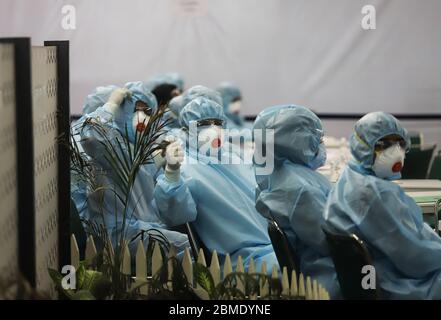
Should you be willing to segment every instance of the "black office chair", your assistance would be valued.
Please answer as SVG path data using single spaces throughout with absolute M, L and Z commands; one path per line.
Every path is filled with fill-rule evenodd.
M 354 234 L 339 234 L 331 232 L 328 228 L 323 228 L 334 264 L 343 297 L 348 300 L 372 300 L 379 299 L 380 291 L 378 288 L 378 281 L 376 281 L 377 289 L 366 289 L 362 288 L 362 278 L 367 275 L 362 273 L 362 268 L 367 265 L 373 265 L 371 257 L 363 241 Z
M 435 145 L 425 149 L 412 149 L 406 154 L 405 163 L 404 167 L 401 173 L 403 179 L 427 179 L 430 164 L 436 145 Z
M 298 271 L 297 266 L 299 266 L 299 262 L 296 254 L 294 249 L 290 244 L 284 231 L 280 228 L 275 220 L 269 220 L 268 225 L 268 233 L 270 238 L 278 261 L 281 269 L 283 269 L 283 267 L 287 267 L 288 274 L 291 275 L 292 270 L 295 270 L 298 276 Z
M 431 179 L 437 179 L 441 180 L 441 149 L 438 153 L 438 155 L 434 157 L 429 174 L 428 178 Z
M 193 257 L 194 257 L 196 261 L 198 258 L 199 250 L 202 249 L 207 262 L 210 257 L 211 257 L 211 253 L 209 249 L 208 249 L 200 238 L 195 229 L 192 223 L 185 223 L 185 224 L 173 227 L 172 230 L 186 234 L 189 240 L 190 245 Z

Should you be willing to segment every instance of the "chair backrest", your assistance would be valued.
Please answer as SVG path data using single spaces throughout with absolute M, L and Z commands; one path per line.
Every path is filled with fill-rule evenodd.
M 405 163 L 404 167 L 401 173 L 403 179 L 426 179 L 428 174 L 430 163 L 436 146 L 431 146 L 430 148 L 424 149 L 412 149 L 406 154 Z
M 283 267 L 287 267 L 289 276 L 294 269 L 298 275 L 298 271 L 297 267 L 298 265 L 298 260 L 294 249 L 291 245 L 284 231 L 280 228 L 275 220 L 268 220 L 268 233 L 270 238 L 277 258 L 281 269 L 283 269 Z
M 379 289 L 364 289 L 362 286 L 362 280 L 367 274 L 362 272 L 363 266 L 373 265 L 371 257 L 363 241 L 354 234 L 339 234 L 331 232 L 328 228 L 323 228 L 335 267 L 342 294 L 345 299 L 352 300 L 370 300 L 379 298 Z
M 441 179 L 441 151 L 440 151 L 437 156 L 435 156 L 432 162 L 432 163 L 428 178 L 431 179 Z

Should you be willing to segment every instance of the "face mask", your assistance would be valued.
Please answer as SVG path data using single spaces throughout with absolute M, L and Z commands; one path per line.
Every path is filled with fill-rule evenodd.
M 145 129 L 146 128 L 150 118 L 149 116 L 144 113 L 146 112 L 140 111 L 136 111 L 133 116 L 132 121 L 132 125 L 133 133 L 138 132 L 138 135 L 142 133 Z
M 318 152 L 316 156 L 309 165 L 309 166 L 312 170 L 316 170 L 321 167 L 326 163 L 327 158 L 327 154 L 326 149 L 323 143 L 322 142 L 319 146 L 319 148 Z
M 242 102 L 239 100 L 234 102 L 230 104 L 228 109 L 229 113 L 234 114 L 239 114 L 241 110 Z
M 198 147 L 201 148 L 207 149 L 212 149 L 212 150 L 220 148 L 222 145 L 221 129 L 215 126 L 209 126 L 211 127 L 201 128 L 200 129 L 198 136 Z
M 396 144 L 379 153 L 376 158 L 374 164 L 372 168 L 374 172 L 377 177 L 390 180 L 399 179 L 401 176 L 401 171 L 404 165 L 405 151 L 398 145 L 400 144 Z

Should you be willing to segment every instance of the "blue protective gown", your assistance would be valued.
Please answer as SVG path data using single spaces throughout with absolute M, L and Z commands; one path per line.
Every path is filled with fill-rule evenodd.
M 310 167 L 318 153 L 321 137 L 323 133 L 321 122 L 310 110 L 300 106 L 286 105 L 269 108 L 263 112 L 257 117 L 253 129 L 274 130 L 274 149 L 275 167 L 272 173 L 267 175 L 260 175 L 256 169 L 256 178 L 258 185 L 256 191 L 256 208 L 264 216 L 269 219 L 274 218 L 286 234 L 300 261 L 300 271 L 316 280 L 328 290 L 332 298 L 340 297 L 339 286 L 334 266 L 322 228 L 324 224 L 323 212 L 331 186 L 328 180 Z M 256 148 L 269 147 L 259 138 L 256 142 Z
M 423 220 L 421 210 L 411 197 L 406 195 L 401 187 L 390 181 L 378 178 L 371 169 L 374 161 L 374 147 L 376 142 L 387 135 L 396 134 L 404 138 L 409 143 L 407 132 L 392 115 L 381 112 L 375 112 L 367 115 L 358 121 L 355 127 L 355 132 L 351 139 L 351 150 L 354 160 L 350 161 L 338 181 L 334 190 L 330 193 L 325 212 L 325 218 L 329 227 L 341 232 L 354 233 L 365 242 L 372 256 L 374 265 L 383 297 L 393 299 L 441 299 L 441 239 Z
M 216 250 L 222 262 L 228 252 L 235 266 L 239 254 L 243 259 L 246 268 L 251 257 L 255 259 L 257 270 L 260 271 L 261 262 L 265 261 L 269 272 L 278 263 L 267 232 L 267 221 L 256 210 L 254 206 L 254 192 L 255 180 L 251 165 L 237 164 L 215 164 L 209 156 L 202 155 L 190 145 L 186 150 L 186 160 L 181 167 L 181 176 L 178 182 L 170 182 L 165 175 L 159 175 L 155 191 L 155 197 L 162 219 L 172 226 L 192 222 L 200 238 L 210 251 Z M 211 118 L 223 119 L 223 108 L 215 102 L 203 98 L 199 98 L 188 104 L 181 112 L 181 122 L 187 125 L 192 121 Z M 240 163 L 240 159 L 233 153 L 229 153 L 221 148 L 220 154 Z

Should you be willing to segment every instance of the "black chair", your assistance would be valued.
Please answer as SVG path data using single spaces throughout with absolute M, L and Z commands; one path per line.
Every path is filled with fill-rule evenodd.
M 204 256 L 206 259 L 210 259 L 211 253 L 209 249 L 208 249 L 200 238 L 195 229 L 192 223 L 185 223 L 185 224 L 173 227 L 172 230 L 186 234 L 189 240 L 190 245 L 193 256 L 196 260 L 198 259 L 198 255 L 201 248 L 203 250 Z
M 437 156 L 435 156 L 432 162 L 432 163 L 428 178 L 431 179 L 437 179 L 441 180 L 441 151 L 439 151 Z
M 403 179 L 426 179 L 428 174 L 430 163 L 436 146 L 435 145 L 425 149 L 412 149 L 406 154 L 405 163 L 404 167 L 401 173 Z
M 362 278 L 367 275 L 362 273 L 362 268 L 367 265 L 373 265 L 371 257 L 363 241 L 354 234 L 339 234 L 331 232 L 328 228 L 323 228 L 332 258 L 335 266 L 340 287 L 344 299 L 351 300 L 372 300 L 379 299 L 378 281 L 376 281 L 377 289 L 366 289 L 362 288 Z
M 295 251 L 290 244 L 284 231 L 280 228 L 275 220 L 269 220 L 268 225 L 268 233 L 270 238 L 278 261 L 281 269 L 283 269 L 283 267 L 287 267 L 288 274 L 291 275 L 292 270 L 295 270 L 298 276 L 298 271 L 297 266 L 299 266 L 299 262 L 296 255 Z

